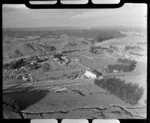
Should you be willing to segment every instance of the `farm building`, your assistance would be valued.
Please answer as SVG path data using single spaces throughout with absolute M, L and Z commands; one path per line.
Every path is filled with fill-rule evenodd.
M 90 71 L 85 71 L 84 76 L 87 78 L 96 78 L 98 76 Z
M 102 80 L 102 74 L 99 72 L 95 70 L 86 70 L 84 74 L 82 75 L 86 78 L 94 78 L 92 79 L 101 78 Z

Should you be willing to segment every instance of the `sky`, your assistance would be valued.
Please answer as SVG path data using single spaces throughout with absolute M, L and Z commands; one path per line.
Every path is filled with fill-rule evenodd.
M 98 27 L 113 26 L 142 27 L 146 27 L 147 25 L 147 5 L 145 4 L 135 4 L 129 3 L 119 8 L 111 9 L 30 9 L 26 7 L 26 6 L 22 4 L 16 5 L 9 4 L 4 4 L 2 10 L 2 20 L 3 28 L 7 28 L 32 27 L 73 27 L 77 26 L 86 27 Z

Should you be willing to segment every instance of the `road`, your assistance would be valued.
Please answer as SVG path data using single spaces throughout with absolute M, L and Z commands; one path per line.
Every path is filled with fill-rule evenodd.
M 29 87 L 33 88 L 31 90 L 39 89 L 40 90 L 49 90 L 50 92 L 51 88 L 53 90 L 55 88 L 65 87 L 74 86 L 81 85 L 92 84 L 94 83 L 94 79 L 77 79 L 73 80 L 47 80 L 39 81 L 34 83 L 28 82 L 22 83 L 18 83 L 6 84 L 8 85 L 4 84 L 3 89 L 3 93 L 6 93 L 19 91 L 23 91 L 27 88 Z M 132 78 L 130 77 L 135 78 L 144 78 L 142 77 L 146 78 L 146 75 L 142 75 L 138 76 L 119 76 L 122 78 Z
M 14 84 L 8 86 L 10 87 L 6 86 L 3 89 L 3 93 L 7 93 L 24 91 L 26 89 L 24 88 L 32 87 L 31 91 L 32 90 L 38 89 L 43 90 L 47 90 L 51 91 L 50 90 L 55 88 L 58 87 L 56 88 L 60 87 L 58 88 L 62 87 L 75 86 L 79 85 L 92 84 L 94 83 L 94 79 L 78 79 L 74 80 L 70 80 L 56 81 L 58 80 L 52 81 L 48 80 L 46 81 L 42 81 L 34 83 L 30 83 Z

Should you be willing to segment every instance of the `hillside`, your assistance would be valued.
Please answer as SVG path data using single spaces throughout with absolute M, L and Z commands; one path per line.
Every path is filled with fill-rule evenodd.
M 64 30 L 49 30 L 39 31 L 31 30 L 33 31 L 25 30 L 4 29 L 3 34 L 3 45 L 4 59 L 15 58 L 27 55 L 39 54 L 40 55 L 54 53 L 54 51 L 59 50 L 77 50 L 88 49 L 90 45 L 97 42 L 101 42 L 105 40 L 119 37 L 126 36 L 115 30 L 106 30 L 94 29 L 88 30 L 84 29 Z

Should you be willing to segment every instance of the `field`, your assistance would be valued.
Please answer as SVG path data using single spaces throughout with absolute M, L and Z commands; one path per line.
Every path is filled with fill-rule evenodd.
M 147 84 L 147 61 L 145 60 L 147 49 L 145 43 L 141 47 L 141 43 L 145 42 L 146 42 L 146 37 L 145 33 L 138 30 L 131 31 L 126 29 L 92 29 L 88 30 L 84 29 L 60 29 L 52 30 L 48 29 L 36 31 L 35 29 L 7 29 L 3 31 L 3 96 L 5 97 L 12 98 L 20 108 L 19 111 L 11 111 L 6 105 L 8 100 L 3 100 L 3 107 L 4 111 L 3 114 L 5 118 L 60 118 L 58 119 L 65 118 L 101 118 L 138 119 L 146 118 Z M 95 84 L 95 78 L 86 76 L 85 72 L 90 70 L 94 70 L 102 74 L 101 77 L 105 78 L 112 77 L 119 78 L 127 83 L 136 83 L 140 87 L 144 89 L 144 92 L 141 98 L 136 104 L 132 105 L 128 103 L 106 89 Z M 110 72 L 104 71 L 107 65 L 111 65 L 118 64 L 118 58 L 127 58 L 124 56 L 117 56 L 116 53 L 126 53 L 130 54 L 131 50 L 134 52 L 143 53 L 144 57 L 135 59 L 137 63 L 135 68 L 129 72 Z M 91 46 L 100 46 L 104 49 L 99 53 L 94 53 L 90 52 Z M 135 48 L 128 50 L 123 48 L 128 45 L 139 46 L 144 50 L 138 50 Z M 107 52 L 110 48 L 114 53 Z M 135 53 L 131 54 L 134 55 L 138 55 Z M 111 47 L 116 46 L 117 48 Z M 130 61 L 132 60 L 129 56 Z M 23 71 L 19 72 L 16 71 Z

